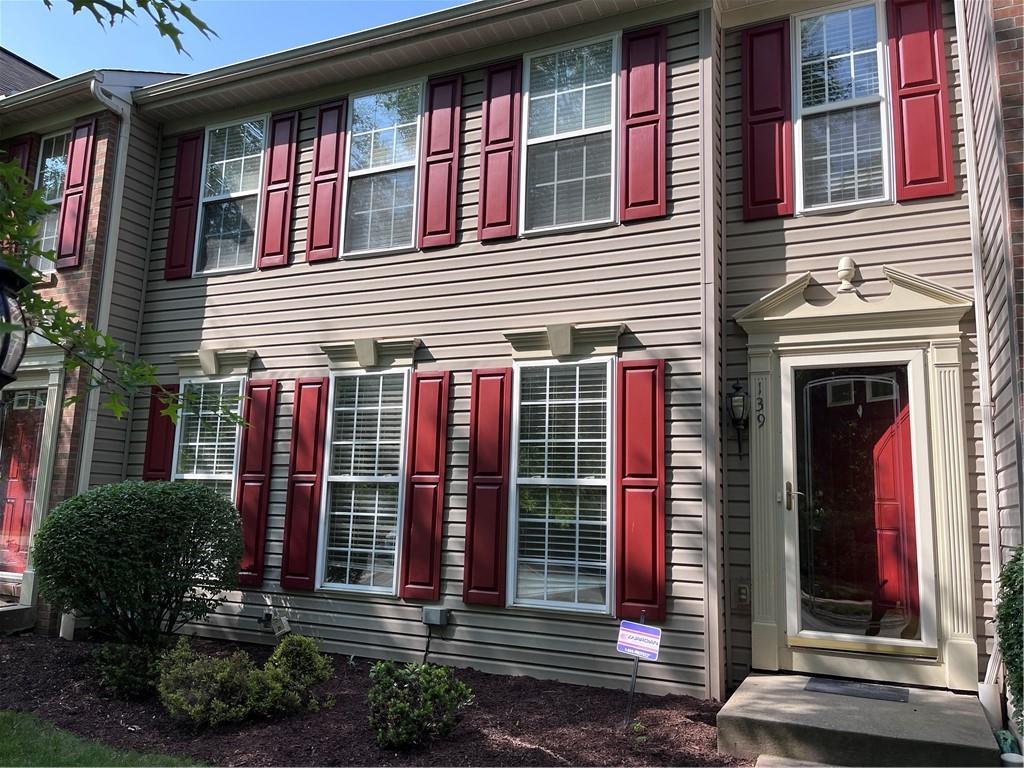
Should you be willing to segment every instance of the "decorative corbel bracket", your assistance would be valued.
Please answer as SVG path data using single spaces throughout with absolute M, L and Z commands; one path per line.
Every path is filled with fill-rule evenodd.
M 519 359 L 554 357 L 558 358 L 574 356 L 581 357 L 593 355 L 617 354 L 621 335 L 628 329 L 624 323 L 599 324 L 564 324 L 554 324 L 540 328 L 507 331 L 503 334 L 513 349 L 513 357 Z
M 421 345 L 421 340 L 416 338 L 379 339 L 375 338 L 362 338 L 349 341 L 329 342 L 320 345 L 322 350 L 327 357 L 331 368 L 368 368 L 402 366 L 412 366 L 416 351 Z
M 174 360 L 181 376 L 206 376 L 210 377 L 223 376 L 245 375 L 249 373 L 252 361 L 256 355 L 256 351 L 251 349 L 238 350 L 230 349 L 218 349 L 206 347 L 193 352 L 177 356 Z

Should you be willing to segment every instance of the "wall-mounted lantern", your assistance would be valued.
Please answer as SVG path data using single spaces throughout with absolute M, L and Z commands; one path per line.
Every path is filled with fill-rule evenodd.
M 728 397 L 728 408 L 733 428 L 736 430 L 739 455 L 743 456 L 743 436 L 748 427 L 749 413 L 749 395 L 744 391 L 741 382 L 737 380 L 733 383 L 732 390 Z

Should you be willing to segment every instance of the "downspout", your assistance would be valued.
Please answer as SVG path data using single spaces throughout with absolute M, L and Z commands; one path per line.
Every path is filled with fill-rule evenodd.
M 101 270 L 102 279 L 99 298 L 97 302 L 96 329 L 105 331 L 109 323 L 114 278 L 116 271 L 116 263 L 128 152 L 131 134 L 132 118 L 131 102 L 104 90 L 102 86 L 103 72 L 97 72 L 90 85 L 91 95 L 103 106 L 118 115 L 120 122 L 108 221 Z M 88 392 L 86 418 L 79 460 L 78 493 L 89 490 L 91 467 L 100 400 L 100 388 L 94 387 Z
M 957 35 L 965 133 L 968 194 L 970 217 L 973 286 L 975 297 L 975 319 L 977 340 L 983 451 L 983 465 L 989 545 L 991 590 L 993 605 L 997 605 L 1002 553 L 1000 540 L 995 457 L 990 351 L 988 328 L 988 301 L 983 278 L 982 238 L 980 233 L 977 181 L 977 162 L 974 126 L 972 89 L 969 59 L 974 47 L 969 45 L 964 0 L 955 0 L 954 4 Z M 990 725 L 995 731 L 1003 727 L 1000 684 L 997 680 L 1001 662 L 1001 655 L 997 636 L 993 633 L 993 646 L 983 680 L 979 682 L 978 695 Z

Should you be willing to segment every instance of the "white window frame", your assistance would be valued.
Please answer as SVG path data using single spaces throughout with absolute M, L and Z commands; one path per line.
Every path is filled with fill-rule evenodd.
M 210 473 L 179 473 L 178 468 L 182 424 L 184 419 L 179 411 L 179 416 L 176 421 L 171 476 L 172 481 L 185 480 L 210 480 L 221 481 L 227 478 L 221 475 Z M 180 392 L 184 394 L 188 384 L 219 384 L 233 382 L 238 382 L 239 390 L 239 416 L 244 415 L 244 408 L 245 388 L 247 376 L 230 376 L 208 377 L 204 376 L 182 377 L 180 381 Z M 236 494 L 238 489 L 241 431 L 242 426 L 239 422 L 235 427 L 235 450 L 231 478 L 231 491 L 230 500 L 233 505 L 236 501 Z
M 893 203 L 894 159 L 892 149 L 892 123 L 889 81 L 890 77 L 888 58 L 888 36 L 884 0 L 857 1 L 819 8 L 791 16 L 791 44 L 790 59 L 791 69 L 795 190 L 797 215 L 854 209 Z M 810 207 L 804 204 L 803 131 L 802 119 L 805 114 L 811 116 L 873 104 L 879 104 L 883 184 L 883 194 L 879 197 L 860 200 L 845 201 Z M 801 22 L 806 19 L 872 5 L 875 10 L 877 36 L 876 41 L 879 92 L 878 96 L 866 96 L 835 103 L 802 108 L 802 97 Z
M 511 428 L 509 481 L 509 533 L 507 543 L 506 607 L 524 608 L 605 615 L 610 615 L 615 600 L 613 571 L 615 547 L 614 464 L 617 437 L 614 431 L 615 397 L 615 356 L 597 356 L 570 360 L 545 359 L 513 361 L 513 394 Z M 518 463 L 522 369 L 532 367 L 553 367 L 563 365 L 580 365 L 601 363 L 606 367 L 608 387 L 608 402 L 606 420 L 607 445 L 605 466 L 606 478 L 604 482 L 590 479 L 540 478 L 526 484 L 600 487 L 606 485 L 606 584 L 604 605 L 543 600 L 521 600 L 516 597 L 518 562 L 519 517 L 518 512 Z
M 59 130 L 43 136 L 39 141 L 39 153 L 36 161 L 37 165 L 35 177 L 34 189 L 42 190 L 41 183 L 44 167 L 42 149 L 46 141 L 64 135 L 68 138 L 65 147 L 65 163 L 69 156 L 71 135 L 72 131 L 69 129 Z M 56 246 L 59 247 L 60 223 L 60 216 L 63 200 L 63 184 L 62 189 L 57 200 L 44 198 L 44 202 L 57 208 L 58 226 Z M 56 260 L 42 259 L 35 265 L 40 273 L 47 275 L 56 272 Z M 65 173 L 65 184 L 66 180 L 66 168 Z
M 328 397 L 328 415 L 325 432 L 320 507 L 320 523 L 318 533 L 316 576 L 316 588 L 320 590 L 394 596 L 398 594 L 405 516 L 407 441 L 408 436 L 410 388 L 412 369 L 408 367 L 390 367 L 392 368 L 337 370 L 331 370 Z M 341 584 L 325 582 L 327 543 L 329 527 L 329 491 L 331 482 L 379 482 L 383 476 L 330 475 L 335 415 L 336 382 L 342 377 L 370 376 L 403 373 L 403 397 L 400 435 L 399 464 L 394 569 L 391 588 L 354 584 Z
M 525 54 L 523 58 L 521 126 L 522 147 L 519 159 L 518 221 L 519 235 L 523 237 L 559 232 L 602 228 L 619 223 L 618 183 L 620 170 L 618 161 L 620 128 L 619 105 L 621 82 L 621 30 L 613 33 L 546 48 Z M 612 43 L 610 126 L 611 149 L 610 154 L 610 214 L 608 218 L 565 225 L 556 225 L 526 229 L 527 163 L 529 146 L 608 132 L 607 128 L 587 128 L 540 138 L 529 139 L 530 71 L 532 59 L 566 50 L 607 41 Z
M 193 252 L 192 273 L 194 277 L 250 271 L 255 268 L 255 255 L 258 244 L 263 212 L 263 186 L 268 135 L 270 128 L 270 112 L 220 122 L 208 125 L 204 129 L 203 157 L 196 220 L 196 230 Z M 204 193 L 205 189 L 210 145 L 210 133 L 217 129 L 238 125 L 261 120 L 264 126 L 263 142 L 260 161 L 259 182 L 256 192 L 234 193 L 218 195 L 207 198 Z M 207 204 L 234 199 L 246 198 L 256 196 L 256 230 L 253 241 L 252 251 L 248 265 L 199 270 L 198 259 L 203 236 L 204 209 Z
M 428 79 L 424 77 L 360 91 L 349 95 L 347 112 L 343 174 L 343 196 L 340 214 L 341 219 L 339 233 L 341 240 L 339 247 L 342 258 L 351 258 L 408 252 L 418 250 L 420 179 L 422 160 L 422 135 L 427 85 Z M 413 206 L 411 243 L 406 245 L 383 248 L 351 251 L 347 249 L 347 217 L 351 179 L 398 170 L 406 169 L 411 166 L 413 170 Z M 412 85 L 418 85 L 420 93 L 419 105 L 416 118 L 416 154 L 413 162 L 392 163 L 388 165 L 362 169 L 355 171 L 350 170 L 350 159 L 352 144 L 352 127 L 355 100 L 361 97 L 404 88 Z

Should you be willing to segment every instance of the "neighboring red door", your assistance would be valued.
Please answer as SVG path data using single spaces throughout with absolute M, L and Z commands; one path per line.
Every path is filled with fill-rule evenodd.
M 909 406 L 905 406 L 894 423 L 875 444 L 873 451 L 875 494 L 875 528 L 877 544 L 878 588 L 875 598 L 876 608 L 902 606 L 910 616 L 918 616 L 918 586 L 916 540 L 909 412 Z
M 2 504 L 0 515 L 0 572 L 22 573 L 25 569 L 30 533 L 46 394 L 45 390 L 18 391 L 4 397 L 3 408 L 6 412 L 0 437 L 0 497 Z

